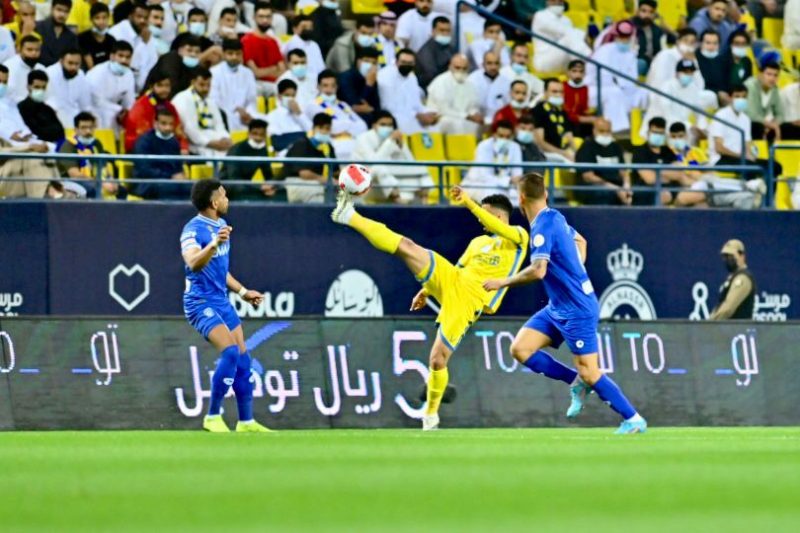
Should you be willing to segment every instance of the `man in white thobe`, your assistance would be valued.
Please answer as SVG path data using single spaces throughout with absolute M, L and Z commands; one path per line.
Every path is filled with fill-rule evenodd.
M 283 46 L 281 50 L 284 57 L 288 57 L 290 50 L 300 49 L 306 54 L 307 74 L 316 83 L 316 76 L 326 68 L 324 59 L 319 46 L 312 38 L 313 26 L 313 21 L 306 15 L 298 15 L 292 20 L 293 35 Z
M 535 13 L 532 23 L 532 31 L 571 50 L 586 55 L 591 54 L 591 50 L 585 41 L 586 35 L 583 31 L 575 28 L 571 20 L 564 15 L 564 0 L 547 0 L 545 9 Z M 534 47 L 534 67 L 537 72 L 543 72 L 552 73 L 565 71 L 567 63 L 574 57 L 562 50 L 539 39 L 533 39 Z
M 432 0 L 415 0 L 415 9 L 408 10 L 399 17 L 395 34 L 398 41 L 404 46 L 417 53 L 422 47 L 431 37 L 433 19 L 445 15 L 432 10 Z
M 422 92 L 416 76 L 413 71 L 415 66 L 416 59 L 414 54 L 407 51 L 399 53 L 395 65 L 388 66 L 380 70 L 377 77 L 380 101 L 382 108 L 390 112 L 395 118 L 398 124 L 398 128 L 402 133 L 409 135 L 424 131 L 437 131 L 436 125 L 440 116 L 435 112 L 426 108 L 422 101 Z
M 81 53 L 65 53 L 59 62 L 45 69 L 49 79 L 47 92 L 46 103 L 56 111 L 59 121 L 65 129 L 74 128 L 74 118 L 79 112 L 92 110 L 91 89 L 85 75 L 81 69 Z
M 278 94 L 276 108 L 266 116 L 271 143 L 278 156 L 283 157 L 290 146 L 300 135 L 304 135 L 312 129 L 312 121 L 303 113 L 301 105 L 297 99 L 297 85 L 293 80 L 285 79 L 278 82 L 277 86 Z
M 317 95 L 317 76 L 313 77 L 309 75 L 307 63 L 307 57 L 305 53 L 302 49 L 294 49 L 289 52 L 287 59 L 287 70 L 278 78 L 276 83 L 285 80 L 290 80 L 296 84 L 297 88 L 296 99 L 301 107 L 306 107 L 311 104 Z
M 9 69 L 8 87 L 6 96 L 18 103 L 28 97 L 28 74 L 33 70 L 45 70 L 45 67 L 38 61 L 41 51 L 41 41 L 37 38 L 33 36 L 24 36 L 20 45 L 20 52 L 7 60 L 4 64 Z
M 117 42 L 112 49 L 109 60 L 99 64 L 90 70 L 86 76 L 86 80 L 90 87 L 92 103 L 92 113 L 98 118 L 98 128 L 120 130 L 119 119 L 134 105 L 136 94 L 134 76 L 129 67 L 132 54 L 132 47 L 127 42 Z
M 251 70 L 242 65 L 243 58 L 241 44 L 238 40 L 225 41 L 223 51 L 224 61 L 211 68 L 212 79 L 211 86 L 211 98 L 226 115 L 230 131 L 239 131 L 247 129 L 247 124 L 254 118 L 266 119 L 258 114 L 256 101 L 257 97 L 257 89 L 255 76 Z
M 467 81 L 468 74 L 468 58 L 462 54 L 456 54 L 450 61 L 449 70 L 436 77 L 428 87 L 428 96 L 427 107 L 441 115 L 439 123 L 439 131 L 444 134 L 467 134 L 478 137 L 484 118 L 480 113 L 480 103 L 476 92 L 472 85 Z
M 479 202 L 487 196 L 494 194 L 502 194 L 510 197 L 514 204 L 518 204 L 518 194 L 513 184 L 515 180 L 522 176 L 522 170 L 519 166 L 522 162 L 522 155 L 520 146 L 513 140 L 514 128 L 508 121 L 500 121 L 497 125 L 494 135 L 478 144 L 474 161 L 478 163 L 495 163 L 503 165 L 498 167 L 471 167 L 461 184 L 464 189 L 475 201 Z
M 486 121 L 491 119 L 499 108 L 496 103 L 489 101 L 489 92 L 493 82 L 498 78 L 500 71 L 500 60 L 498 55 L 493 52 L 487 52 L 483 58 L 483 67 L 472 72 L 469 76 L 467 81 L 473 86 L 479 101 L 479 111 Z M 500 102 L 503 99 L 501 95 Z
M 219 107 L 209 96 L 211 85 L 211 72 L 199 66 L 195 71 L 191 86 L 174 97 L 172 103 L 178 112 L 183 129 L 189 141 L 190 152 L 194 154 L 212 156 L 224 156 L 232 144 L 229 133 L 225 126 Z
M 108 33 L 118 41 L 125 41 L 132 45 L 134 50 L 132 61 L 130 66 L 134 74 L 136 91 L 141 91 L 145 86 L 148 75 L 157 62 L 159 57 L 156 41 L 151 34 L 148 24 L 148 9 L 140 4 L 135 4 L 128 19 L 120 22 L 111 27 Z

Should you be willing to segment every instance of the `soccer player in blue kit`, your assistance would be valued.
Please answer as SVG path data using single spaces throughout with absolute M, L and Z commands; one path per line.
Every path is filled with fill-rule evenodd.
M 221 217 L 228 212 L 229 202 L 225 190 L 217 180 L 200 180 L 192 186 L 191 200 L 199 213 L 186 224 L 180 236 L 181 250 L 185 265 L 186 286 L 183 298 L 185 316 L 191 325 L 220 352 L 220 359 L 212 378 L 211 398 L 209 410 L 203 421 L 203 428 L 209 432 L 222 433 L 231 431 L 221 417 L 222 401 L 232 385 L 236 397 L 239 419 L 236 432 L 269 432 L 270 430 L 253 419 L 253 384 L 251 376 L 251 358 L 246 348 L 241 322 L 227 296 L 228 289 L 239 294 L 243 300 L 258 305 L 263 299 L 263 294 L 247 289 L 229 273 L 230 236 L 233 228 Z
M 511 346 L 512 356 L 534 372 L 570 385 L 572 402 L 567 412 L 568 418 L 574 418 L 581 412 L 587 395 L 593 390 L 623 418 L 617 434 L 644 433 L 648 425 L 611 378 L 601 372 L 598 362 L 597 328 L 599 320 L 599 304 L 583 263 L 586 259 L 587 241 L 572 228 L 561 213 L 547 206 L 547 193 L 542 175 L 530 172 L 519 181 L 520 208 L 530 223 L 531 265 L 513 276 L 503 279 L 485 281 L 484 288 L 489 291 L 522 285 L 541 280 L 549 299 L 548 304 L 527 321 L 518 333 Z M 565 340 L 573 355 L 577 371 L 559 362 L 542 349 L 547 346 L 558 348 Z

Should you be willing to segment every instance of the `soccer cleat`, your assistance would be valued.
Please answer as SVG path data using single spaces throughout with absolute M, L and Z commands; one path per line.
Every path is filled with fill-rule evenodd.
M 422 431 L 429 431 L 438 430 L 439 426 L 440 419 L 438 414 L 434 414 L 430 415 L 424 415 L 422 421 Z
M 337 199 L 337 204 L 331 215 L 333 222 L 340 224 L 347 225 L 355 212 L 354 204 L 351 195 L 343 190 L 339 192 Z
M 203 424 L 203 429 L 210 432 L 215 433 L 226 433 L 230 432 L 230 430 L 224 421 L 221 415 L 216 415 L 212 416 L 208 416 L 204 417 Z
M 240 432 L 245 433 L 245 432 L 260 433 L 267 433 L 272 432 L 272 430 L 254 420 L 246 422 L 238 421 L 236 428 L 236 432 Z
M 580 380 L 575 384 L 570 387 L 571 403 L 566 413 L 567 419 L 574 419 L 582 412 L 586 400 L 592 389 L 586 384 Z
M 647 423 L 645 419 L 641 418 L 640 420 L 634 421 L 623 421 L 619 427 L 615 432 L 615 434 L 629 434 L 642 433 L 646 432 L 647 428 Z

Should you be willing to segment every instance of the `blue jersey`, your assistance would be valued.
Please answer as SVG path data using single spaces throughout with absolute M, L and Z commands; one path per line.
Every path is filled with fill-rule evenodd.
M 186 288 L 184 294 L 184 298 L 198 298 L 216 300 L 227 299 L 227 276 L 229 268 L 230 239 L 218 246 L 217 250 L 212 258 L 204 268 L 197 272 L 193 272 L 185 265 Z M 224 219 L 214 220 L 198 214 L 184 226 L 180 239 L 182 253 L 191 248 L 202 249 L 210 243 L 219 230 L 227 225 Z
M 531 226 L 530 240 L 531 252 L 531 262 L 540 259 L 548 260 L 547 273 L 542 281 L 550 301 L 549 306 L 556 319 L 566 319 L 595 316 L 599 314 L 598 302 L 592 285 L 581 259 L 575 240 L 576 232 L 567 222 L 564 216 L 558 210 L 547 208 L 538 214 Z

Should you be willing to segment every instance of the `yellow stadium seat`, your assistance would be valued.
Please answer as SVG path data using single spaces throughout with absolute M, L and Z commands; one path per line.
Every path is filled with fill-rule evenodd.
M 781 38 L 783 34 L 784 24 L 784 20 L 779 18 L 764 18 L 762 22 L 762 38 L 769 42 L 775 48 L 780 49 L 782 45 L 781 42 Z
M 266 99 L 262 96 L 258 96 L 256 102 L 256 106 L 258 113 L 262 114 L 266 114 L 267 112 L 267 104 Z
M 477 145 L 477 139 L 472 135 L 464 135 L 450 134 L 445 137 L 445 149 L 448 161 L 473 161 Z
M 687 2 L 684 0 L 663 0 L 658 3 L 658 12 L 667 26 L 675 30 L 683 26 L 683 23 L 687 16 Z
M 214 174 L 214 169 L 213 165 L 209 164 L 197 164 L 189 166 L 189 176 L 191 180 L 195 180 L 208 179 L 212 178 Z
M 247 140 L 248 136 L 248 130 L 239 130 L 231 132 L 231 139 L 234 144 Z
M 444 140 L 442 133 L 417 133 L 409 136 L 409 146 L 416 160 L 421 161 L 446 161 L 446 156 Z M 438 201 L 439 196 L 438 189 L 438 185 L 444 178 L 440 173 L 438 167 L 429 167 L 430 174 L 437 188 L 434 188 L 431 193 L 430 200 L 434 202 Z
M 796 146 L 796 149 L 784 149 L 776 148 L 775 153 L 775 159 L 783 166 L 783 177 L 789 178 L 796 177 L 800 177 L 800 141 L 782 141 L 779 145 L 787 145 Z M 789 210 L 793 209 L 791 188 L 788 182 L 784 181 L 780 181 L 776 183 L 775 194 L 775 207 L 780 210 Z
M 763 140 L 753 140 L 753 146 L 755 146 L 757 150 L 757 157 L 761 159 L 767 159 L 769 156 L 769 147 L 767 141 Z
M 775 196 L 775 207 L 779 210 L 792 210 L 793 208 L 790 185 L 785 181 L 780 181 L 776 183 Z
M 604 20 L 609 17 L 615 22 L 629 17 L 625 7 L 625 0 L 595 0 L 595 10 L 597 13 L 596 21 L 600 26 Z
M 564 14 L 572 21 L 574 27 L 585 31 L 588 27 L 589 23 L 590 12 L 581 10 L 579 11 L 573 9 L 572 4 L 570 4 L 570 10 Z
M 351 0 L 351 9 L 354 14 L 381 14 L 385 9 L 383 0 Z
M 277 105 L 276 97 L 273 95 L 268 98 L 266 106 L 267 112 L 268 113 L 276 109 Z
M 571 0 L 569 3 L 569 10 L 566 12 L 567 16 L 570 12 L 577 11 L 588 11 L 592 9 L 591 0 Z
M 630 120 L 631 136 L 631 143 L 635 146 L 637 146 L 645 144 L 645 139 L 639 134 L 642 126 L 643 116 L 642 110 L 638 108 L 634 108 L 631 112 Z

